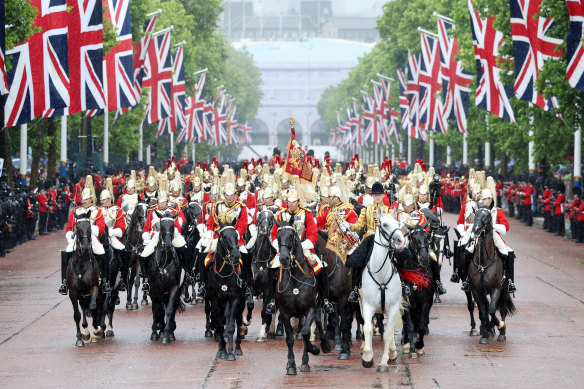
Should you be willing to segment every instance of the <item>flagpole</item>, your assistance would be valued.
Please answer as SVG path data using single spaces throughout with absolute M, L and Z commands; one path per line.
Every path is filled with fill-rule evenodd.
M 468 165 L 468 150 L 467 133 L 464 133 L 463 136 L 463 162 L 462 160 L 463 166 L 467 167 Z
M 157 10 L 153 12 L 146 15 L 146 17 L 151 17 L 156 15 L 160 15 L 162 12 L 162 10 L 161 9 L 157 9 Z
M 26 184 L 27 162 L 28 162 L 27 151 L 27 124 L 22 124 L 20 127 L 20 165 L 19 169 L 20 175 L 20 184 Z
M 174 133 L 172 132 L 170 132 L 170 157 L 172 158 L 174 154 Z
M 204 69 L 194 72 L 193 75 L 194 76 L 204 72 L 208 71 L 208 68 L 204 68 Z
M 420 27 L 417 28 L 418 32 L 424 33 L 433 37 L 438 38 L 440 37 L 435 33 L 431 32 Z
M 580 122 L 577 123 L 577 129 L 574 134 L 574 158 L 573 162 L 574 166 L 574 180 L 575 186 L 580 186 L 581 176 L 582 178 L 581 165 L 582 157 L 581 153 L 582 131 Z
M 61 117 L 61 130 L 60 134 L 61 140 L 61 162 L 60 177 L 66 177 L 67 171 L 67 116 L 65 115 Z
M 109 127 L 108 114 L 108 110 L 107 105 L 104 109 L 104 132 L 103 137 L 104 135 L 103 156 L 103 169 L 104 173 L 106 172 L 108 164 L 109 164 Z
M 491 164 L 491 157 L 490 142 L 486 140 L 485 145 L 485 169 L 489 169 Z M 486 118 L 486 128 L 488 134 L 489 128 L 489 124 L 488 113 L 485 114 Z
M 391 157 L 392 161 L 395 161 L 395 146 L 392 142 L 391 149 Z
M 434 11 L 432 15 L 432 16 L 437 17 L 441 19 L 445 20 L 452 23 L 454 22 L 454 20 L 448 17 L 441 15 Z
M 139 144 L 138 161 L 142 162 L 143 160 L 143 127 L 141 122 L 139 129 Z
M 195 166 L 195 147 L 196 143 L 192 143 L 192 158 L 193 166 Z
M 451 159 L 451 147 L 449 146 L 448 145 L 446 149 L 447 155 L 446 166 L 449 167 L 450 167 L 452 162 Z
M 146 150 L 146 164 L 149 165 L 151 164 L 151 146 L 152 145 L 148 144 Z
M 174 29 L 174 27 L 172 24 L 171 26 L 166 28 L 153 33 L 152 36 L 153 37 L 157 36 L 161 34 L 165 33 Z
M 412 140 L 411 136 L 408 136 L 407 156 L 408 161 L 408 165 L 412 166 L 411 165 L 412 157 L 412 146 L 411 142 Z
M 434 141 L 432 137 L 429 140 L 429 158 L 428 165 L 429 167 L 433 167 L 434 165 Z

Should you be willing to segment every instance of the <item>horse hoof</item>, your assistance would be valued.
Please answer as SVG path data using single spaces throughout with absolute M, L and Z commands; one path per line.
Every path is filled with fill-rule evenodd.
M 90 335 L 88 331 L 83 333 L 82 334 L 82 338 L 84 341 L 88 341 L 90 339 Z
M 95 303 L 90 303 L 89 308 L 90 311 L 93 311 L 97 309 L 97 304 Z
M 390 370 L 389 369 L 388 365 L 383 365 L 379 364 L 376 371 L 379 373 L 386 373 Z
M 116 305 L 120 305 L 121 302 L 119 298 L 117 298 L 115 304 Z
M 97 329 L 94 330 L 93 333 L 95 336 L 101 336 L 103 334 L 103 330 L 100 325 L 99 327 L 98 325 Z
M 482 337 L 479 342 L 479 344 L 489 344 L 489 339 L 485 337 Z
M 311 345 L 308 351 L 313 355 L 319 355 L 321 350 L 320 349 L 317 345 Z
M 350 356 L 350 354 L 348 353 L 341 353 L 340 352 L 338 360 L 339 359 L 340 360 L 349 360 Z
M 321 341 L 321 348 L 323 353 L 326 354 L 327 354 L 331 352 L 331 348 L 330 344 L 328 340 L 325 340 Z
M 362 359 L 362 366 L 366 368 L 371 368 L 373 365 L 374 363 L 372 358 L 371 361 L 366 361 Z
M 226 359 L 227 357 L 227 352 L 224 350 L 219 350 L 217 354 L 217 358 L 222 359 Z
M 423 348 L 419 349 L 416 349 L 416 353 L 419 355 L 424 355 L 425 353 L 425 349 Z
M 439 296 L 436 296 L 434 300 L 434 303 L 441 303 L 441 300 Z
M 154 331 L 151 335 L 150 340 L 154 342 L 158 341 L 160 338 L 159 334 L 155 332 Z
M 237 356 L 242 356 L 243 354 L 242 350 L 240 349 L 236 349 L 234 353 L 236 357 Z
M 300 371 L 306 373 L 311 371 L 310 366 L 307 364 L 302 364 L 300 368 Z
M 126 310 L 132 310 L 133 308 L 132 309 L 132 305 L 131 303 L 127 303 L 126 306 Z
M 301 333 L 297 333 L 295 336 L 295 340 L 298 340 L 299 341 L 303 339 L 302 335 Z
M 105 334 L 107 338 L 108 337 L 114 337 L 115 335 L 114 336 L 114 331 L 112 330 L 107 330 Z
M 84 340 L 78 339 L 76 342 L 76 347 L 83 347 L 85 345 L 83 341 Z
M 167 345 L 171 343 L 170 338 L 169 340 L 168 336 L 164 336 L 161 338 L 161 342 L 163 345 Z
M 168 337 L 169 340 L 172 341 L 176 341 L 176 339 L 174 333 L 170 333 Z
M 475 329 L 471 329 L 470 333 L 469 331 L 469 336 L 478 336 L 481 334 Z
M 99 338 L 99 336 L 92 336 L 90 341 L 92 342 L 90 343 L 97 343 Z
M 297 375 L 297 372 L 295 367 L 288 367 L 286 373 L 288 375 Z
M 506 340 L 506 335 L 500 334 L 497 339 L 497 341 L 501 342 L 505 342 Z
M 147 306 L 149 304 L 147 299 L 143 299 L 141 302 L 142 307 L 143 306 Z
M 244 325 L 243 324 L 240 328 L 240 335 L 242 336 L 246 336 L 248 332 L 248 327 Z
M 284 336 L 284 331 L 283 326 L 278 325 L 276 329 L 275 336 Z
M 261 343 L 266 341 L 266 339 L 267 338 L 263 337 L 258 336 L 256 339 L 257 344 L 258 343 Z
M 267 334 L 267 338 L 270 339 L 274 339 L 276 337 L 276 333 L 274 332 L 268 332 Z
M 397 356 L 393 359 L 390 358 L 388 361 L 388 364 L 391 365 L 395 365 L 397 362 Z
M 412 359 L 416 359 L 418 358 L 418 354 L 415 352 L 411 352 L 407 355 Z
M 342 348 L 340 344 L 335 344 L 334 346 L 334 350 L 337 351 L 341 351 Z
M 409 354 L 410 352 L 410 345 L 411 344 L 407 343 L 402 346 L 402 353 L 405 354 Z
M 139 309 L 139 305 L 136 303 L 132 303 L 132 310 L 137 310 Z
M 193 305 L 197 305 L 198 303 L 196 299 L 192 299 L 194 300 L 191 300 L 190 304 Z
M 227 361 L 235 361 L 236 359 L 235 355 L 233 354 L 228 354 L 226 358 Z
M 209 329 L 208 328 L 205 332 L 205 335 L 203 335 L 207 338 L 213 337 L 213 332 Z

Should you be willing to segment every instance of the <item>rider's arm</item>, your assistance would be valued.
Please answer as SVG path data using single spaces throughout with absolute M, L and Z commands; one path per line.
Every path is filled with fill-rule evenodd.
M 311 241 L 315 246 L 318 240 L 318 230 L 314 221 L 314 219 L 312 213 L 313 212 L 307 211 L 305 221 L 306 219 L 306 239 Z
M 350 231 L 357 232 L 362 230 L 366 225 L 367 217 L 366 219 L 366 214 L 367 208 L 362 208 L 360 212 L 360 214 L 356 222 L 352 223 L 350 227 Z

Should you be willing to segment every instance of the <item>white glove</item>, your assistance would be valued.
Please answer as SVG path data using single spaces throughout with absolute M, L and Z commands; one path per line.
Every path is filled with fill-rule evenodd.
M 272 245 L 275 249 L 278 254 L 279 252 L 279 246 L 278 241 L 279 240 L 275 239 L 272 241 Z
M 183 218 L 179 217 L 178 216 L 178 220 L 179 226 L 183 227 L 182 226 L 184 221 L 183 222 Z
M 74 241 L 74 235 L 73 231 L 68 231 L 65 236 L 69 245 L 71 243 Z
M 301 244 L 303 250 L 309 250 L 314 248 L 314 245 L 309 239 L 305 239 Z
M 99 234 L 99 227 L 97 225 L 93 225 L 91 226 L 92 234 L 92 235 L 97 237 Z
M 506 232 L 506 227 L 502 224 L 494 224 L 493 226 L 493 230 L 495 230 L 497 232 L 502 235 L 505 235 L 507 231 Z
M 214 231 L 210 230 L 208 231 L 207 232 L 206 238 L 210 241 L 212 238 L 213 240 Z
M 210 240 L 208 238 L 204 237 L 202 237 L 199 242 L 200 246 L 204 248 L 205 248 L 209 247 L 210 243 Z
M 173 237 L 176 236 L 180 235 L 180 231 L 175 227 L 174 229 L 174 233 Z
M 257 229 L 256 225 L 252 225 L 254 224 L 250 225 L 249 224 L 250 238 L 250 239 L 246 245 L 247 250 L 251 250 L 255 243 L 257 239 Z
M 347 221 L 343 221 L 341 227 L 342 225 L 343 230 L 346 231 L 349 229 L 350 229 L 350 225 Z
M 200 238 L 201 237 L 204 236 L 207 231 L 206 228 L 206 224 L 205 226 L 202 222 L 200 225 L 199 223 L 196 227 L 199 233 Z
M 248 252 L 248 251 L 245 245 L 240 245 L 239 247 L 239 251 L 244 254 L 247 254 Z
M 123 234 L 120 228 L 109 229 L 109 235 L 110 237 L 114 236 L 120 238 L 121 238 Z
M 149 243 L 151 239 L 150 238 L 150 233 L 146 232 L 143 232 L 142 234 L 143 244 L 145 245 Z

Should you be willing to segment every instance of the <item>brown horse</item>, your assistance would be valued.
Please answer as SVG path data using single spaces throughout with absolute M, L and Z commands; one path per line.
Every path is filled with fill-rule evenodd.
M 479 207 L 477 211 L 472 231 L 474 238 L 474 256 L 468 270 L 468 278 L 472 294 L 477 305 L 481 323 L 480 330 L 481 338 L 479 344 L 488 344 L 495 333 L 494 327 L 496 326 L 500 334 L 497 341 L 506 341 L 506 327 L 505 320 L 507 315 L 513 315 L 516 310 L 507 287 L 507 281 L 504 277 L 504 268 L 503 263 L 494 245 L 491 209 Z M 500 321 L 496 314 L 498 309 L 502 319 Z

